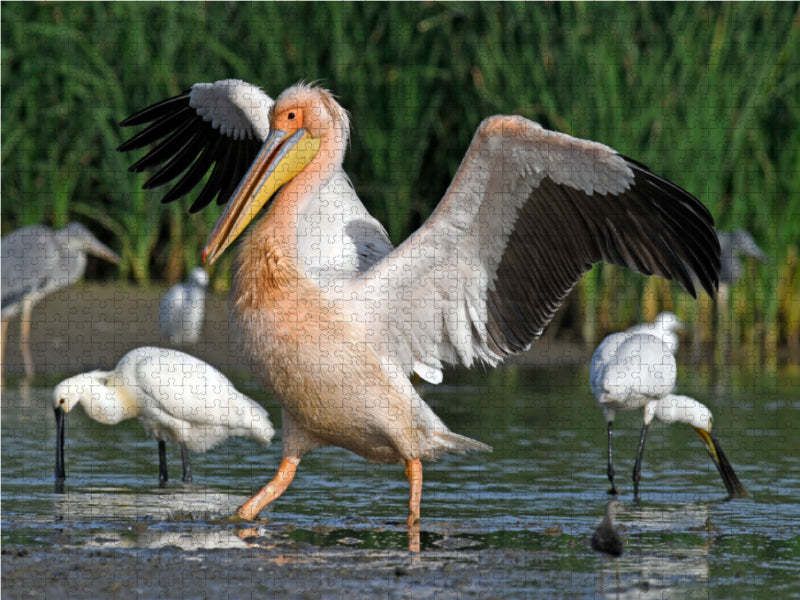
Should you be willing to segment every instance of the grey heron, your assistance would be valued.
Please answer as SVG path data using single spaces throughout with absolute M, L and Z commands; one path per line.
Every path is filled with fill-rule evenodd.
M 283 407 L 284 456 L 274 479 L 237 511 L 242 518 L 251 519 L 287 489 L 305 452 L 335 444 L 374 462 L 405 464 L 409 487 L 409 526 L 419 521 L 423 461 L 448 453 L 490 449 L 486 445 L 452 432 L 417 393 L 409 378 L 413 371 L 431 383 L 442 382 L 444 364 L 495 364 L 527 348 L 539 337 L 570 290 L 595 261 L 605 260 L 642 272 L 675 280 L 694 295 L 693 273 L 710 294 L 717 285 L 720 247 L 709 211 L 689 193 L 605 145 L 548 130 L 520 116 L 493 116 L 482 121 L 448 190 L 430 218 L 396 249 L 382 226 L 364 207 L 342 165 L 350 133 L 350 116 L 327 89 L 301 83 L 289 87 L 274 102 L 256 86 L 236 80 L 196 84 L 182 94 L 152 105 L 121 123 L 147 126 L 119 148 L 124 151 L 156 145 L 130 168 L 137 170 L 163 165 L 148 182 L 152 187 L 180 177 L 164 198 L 171 201 L 187 193 L 212 171 L 190 210 L 200 210 L 214 199 L 226 205 L 202 256 L 212 264 L 259 213 L 263 216 L 241 243 L 231 294 L 231 316 L 253 373 Z
M 654 418 L 665 423 L 684 423 L 692 427 L 701 439 L 718 470 L 730 498 L 745 497 L 747 493 L 725 455 L 712 429 L 713 419 L 710 410 L 700 402 L 686 396 L 672 394 L 676 384 L 677 368 L 675 358 L 667 344 L 651 334 L 630 334 L 623 332 L 606 337 L 595 351 L 591 361 L 590 374 L 591 389 L 604 413 L 607 423 L 608 449 L 608 462 L 607 473 L 611 486 L 609 493 L 616 494 L 612 448 L 614 419 L 617 411 L 643 409 L 643 423 L 633 471 L 634 496 L 637 500 L 643 453 L 648 427 Z
M 767 262 L 768 258 L 764 251 L 756 244 L 752 235 L 746 230 L 740 229 L 732 232 L 717 232 L 721 249 L 721 259 L 720 284 L 733 285 L 740 279 L 744 271 L 744 266 L 741 260 L 742 256 L 756 259 L 762 262 Z
M 196 343 L 200 339 L 205 311 L 205 298 L 209 280 L 208 274 L 203 268 L 197 267 L 191 271 L 188 282 L 174 285 L 161 297 L 159 311 L 159 327 L 162 335 L 168 338 L 171 343 L 176 344 Z
M 39 225 L 23 227 L 2 238 L 2 339 L 1 343 L 3 355 L 0 362 L 4 364 L 5 344 L 8 322 L 13 316 L 21 315 L 20 345 L 26 376 L 31 377 L 35 371 L 30 349 L 31 316 L 34 305 L 49 293 L 74 284 L 83 276 L 87 263 L 87 254 L 91 254 L 114 263 L 120 263 L 120 257 L 96 238 L 86 226 L 77 222 L 71 222 L 62 228 L 55 230 Z
M 97 370 L 73 376 L 61 382 L 53 389 L 52 398 L 56 420 L 57 438 L 55 475 L 57 484 L 65 479 L 64 450 L 64 428 L 66 415 L 79 403 L 89 417 L 103 424 L 111 425 L 136 417 L 149 435 L 157 440 L 159 453 L 159 484 L 164 485 L 168 479 L 166 460 L 166 442 L 180 445 L 183 465 L 183 481 L 192 481 L 188 451 L 205 452 L 231 436 L 245 437 L 269 445 L 274 433 L 268 414 L 260 405 L 235 389 L 232 383 L 220 372 L 210 365 L 188 354 L 176 350 L 153 347 L 142 347 L 127 352 L 112 371 Z

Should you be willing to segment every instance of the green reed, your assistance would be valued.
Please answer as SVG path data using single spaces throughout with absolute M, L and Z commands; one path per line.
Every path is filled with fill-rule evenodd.
M 59 225 L 75 217 L 94 221 L 93 228 L 124 257 L 120 276 L 141 282 L 179 279 L 194 264 L 220 210 L 185 216 L 191 197 L 169 208 L 159 205 L 160 194 L 139 190 L 146 177 L 126 172 L 135 157 L 119 155 L 114 149 L 134 131 L 121 131 L 117 122 L 134 111 L 200 81 L 236 77 L 259 83 L 272 96 L 296 80 L 320 81 L 333 90 L 353 116 L 354 128 L 346 167 L 367 207 L 384 222 L 396 243 L 421 224 L 444 193 L 480 120 L 494 113 L 518 113 L 570 134 L 599 140 L 640 161 L 694 193 L 709 207 L 721 229 L 748 228 L 770 257 L 770 265 L 748 265 L 748 277 L 731 291 L 731 313 L 740 341 L 763 346 L 798 342 L 798 242 L 800 235 L 800 15 L 797 3 L 721 4 L 642 4 L 234 3 L 184 4 L 64 3 L 30 4 L 5 2 L 2 13 L 2 233 L 32 222 Z M 603 265 L 582 280 L 568 310 L 580 317 L 587 341 L 665 308 L 675 310 L 707 339 L 712 334 L 707 304 L 691 302 L 677 287 Z M 231 261 L 227 258 L 214 268 L 214 286 L 225 288 Z

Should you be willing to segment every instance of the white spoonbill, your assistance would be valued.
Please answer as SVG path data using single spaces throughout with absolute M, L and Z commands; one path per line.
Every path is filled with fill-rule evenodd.
M 174 285 L 161 297 L 159 311 L 159 327 L 161 332 L 171 343 L 176 344 L 196 343 L 200 339 L 205 311 L 205 299 L 209 278 L 205 269 L 199 267 L 192 270 L 187 282 Z
M 269 445 L 274 431 L 266 411 L 254 401 L 236 390 L 231 382 L 215 368 L 192 356 L 176 350 L 153 347 L 141 347 L 126 353 L 112 371 L 97 370 L 74 376 L 59 383 L 52 393 L 57 428 L 56 481 L 63 481 L 66 476 L 64 462 L 64 427 L 66 415 L 79 403 L 88 416 L 101 423 L 112 425 L 130 418 L 138 418 L 147 433 L 158 441 L 159 457 L 159 484 L 164 485 L 168 479 L 165 442 L 180 445 L 183 465 L 183 481 L 191 481 L 191 470 L 187 450 L 205 452 L 231 436 L 245 437 Z
M 212 264 L 259 213 L 263 215 L 241 244 L 231 292 L 231 318 L 253 373 L 283 406 L 283 460 L 273 480 L 237 511 L 242 518 L 251 519 L 287 489 L 305 452 L 327 445 L 339 445 L 371 461 L 405 464 L 409 485 L 409 526 L 419 519 L 423 463 L 446 453 L 490 449 L 484 444 L 451 432 L 417 393 L 409 378 L 413 371 L 431 383 L 441 382 L 443 364 L 494 364 L 531 346 L 580 276 L 600 260 L 673 279 L 694 295 L 693 274 L 710 294 L 716 286 L 719 268 L 719 245 L 709 211 L 692 195 L 604 145 L 547 130 L 521 116 L 494 116 L 482 121 L 446 194 L 429 219 L 401 245 L 394 249 L 383 227 L 363 206 L 342 166 L 350 132 L 350 117 L 328 90 L 302 83 L 289 87 L 273 102 L 254 85 L 235 80 L 196 84 L 181 95 L 156 104 L 125 120 L 122 125 L 150 125 L 120 147 L 122 151 L 158 144 L 131 168 L 138 170 L 166 163 L 146 185 L 155 187 L 184 173 L 165 199 L 174 199 L 188 192 L 215 165 L 191 210 L 199 209 L 214 199 L 227 205 L 204 250 L 205 259 Z
M 632 326 L 624 331 L 630 336 L 641 333 L 653 335 L 661 340 L 666 344 L 673 355 L 677 353 L 679 342 L 677 332 L 684 330 L 685 326 L 683 322 L 672 312 L 661 312 L 656 317 L 652 323 L 642 323 Z
M 631 336 L 622 332 L 606 337 L 597 348 L 592 358 L 590 373 L 591 388 L 604 412 L 607 423 L 608 443 L 608 477 L 611 483 L 610 493 L 616 494 L 612 456 L 613 422 L 617 410 L 644 409 L 643 424 L 633 472 L 634 498 L 638 498 L 642 459 L 648 426 L 654 418 L 665 423 L 684 423 L 692 427 L 700 437 L 720 473 L 730 498 L 746 497 L 747 493 L 722 450 L 712 430 L 712 414 L 706 406 L 689 397 L 672 394 L 676 381 L 677 368 L 674 356 L 667 345 L 651 334 L 635 334 Z

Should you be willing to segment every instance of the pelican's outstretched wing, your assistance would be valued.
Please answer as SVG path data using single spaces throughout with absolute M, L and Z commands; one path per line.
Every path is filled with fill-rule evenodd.
M 144 157 L 129 168 L 134 173 L 162 165 L 159 171 L 148 180 L 143 187 L 149 189 L 163 185 L 184 174 L 161 201 L 166 203 L 182 197 L 199 184 L 213 164 L 213 170 L 204 187 L 192 205 L 189 212 L 196 212 L 208 205 L 216 195 L 218 204 L 225 204 L 251 165 L 269 131 L 269 113 L 274 101 L 258 87 L 240 80 L 229 79 L 210 83 L 198 83 L 179 95 L 157 103 L 140 111 L 121 122 L 121 126 L 150 125 L 119 147 L 119 151 L 133 150 L 157 143 Z
M 442 362 L 470 364 L 477 358 L 494 365 L 505 357 L 528 348 L 541 333 L 579 277 L 601 259 L 645 273 L 676 280 L 694 296 L 693 273 L 710 294 L 717 285 L 721 254 L 710 213 L 695 197 L 606 146 L 543 129 L 540 125 L 518 116 L 494 116 L 482 122 L 445 197 L 424 225 L 382 261 L 349 282 L 345 294 L 355 315 L 362 315 L 371 342 L 380 354 L 434 382 L 440 379 Z

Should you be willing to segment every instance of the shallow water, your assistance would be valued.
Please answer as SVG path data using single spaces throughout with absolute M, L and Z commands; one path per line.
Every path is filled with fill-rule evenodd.
M 444 386 L 422 388 L 423 395 L 453 430 L 493 445 L 492 454 L 449 457 L 425 466 L 420 560 L 461 565 L 476 587 L 530 595 L 648 597 L 744 597 L 766 592 L 783 597 L 800 595 L 800 435 L 800 377 L 796 374 L 722 374 L 684 367 L 679 389 L 712 407 L 718 439 L 753 498 L 726 502 L 724 485 L 696 435 L 688 427 L 652 425 L 645 453 L 640 504 L 632 501 L 630 473 L 639 435 L 640 414 L 619 414 L 615 424 L 615 463 L 626 509 L 618 518 L 627 544 L 622 558 L 612 559 L 593 552 L 587 542 L 603 514 L 608 483 L 605 473 L 605 423 L 588 389 L 586 367 L 511 367 L 493 371 L 449 373 Z M 237 438 L 203 455 L 192 455 L 193 484 L 181 483 L 179 449 L 168 447 L 171 480 L 163 490 L 157 487 L 157 447 L 134 419 L 113 427 L 97 424 L 78 410 L 67 417 L 66 485 L 64 494 L 53 493 L 55 429 L 48 393 L 60 375 L 37 377 L 29 387 L 12 378 L 2 393 L 2 540 L 4 548 L 133 549 L 173 548 L 176 552 L 257 547 L 310 547 L 342 557 L 369 552 L 392 553 L 405 550 L 408 485 L 400 466 L 376 466 L 335 447 L 311 452 L 302 462 L 292 487 L 251 525 L 227 521 L 237 506 L 271 477 L 280 460 L 280 433 L 269 448 Z M 279 430 L 280 412 L 274 401 L 243 372 L 233 382 L 265 406 Z

